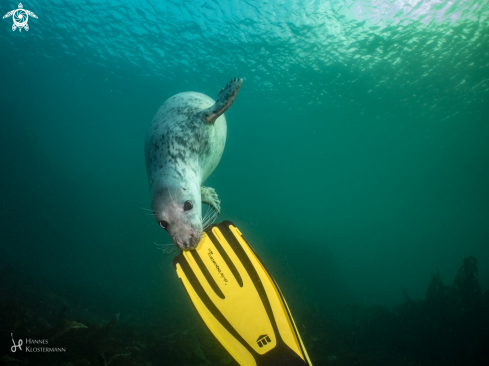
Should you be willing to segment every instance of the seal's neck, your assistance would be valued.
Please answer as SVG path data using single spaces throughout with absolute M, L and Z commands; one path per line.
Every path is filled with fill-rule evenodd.
M 175 167 L 170 164 L 165 164 L 157 170 L 153 172 L 149 172 L 148 175 L 150 186 L 150 190 L 153 191 L 153 187 L 157 189 L 162 186 L 172 187 L 187 188 L 188 182 L 198 182 L 199 187 L 202 182 L 202 169 L 198 163 L 190 164 L 188 162 L 184 165 L 182 164 Z
M 183 196 L 189 193 L 193 193 L 195 195 L 200 194 L 201 178 L 202 180 L 200 167 L 195 168 L 189 164 L 185 169 L 179 170 L 165 170 L 165 174 L 155 175 L 151 181 L 150 179 L 150 189 L 152 197 L 159 201 L 164 197 L 164 201 L 169 199 L 172 201 L 178 200 L 178 197 Z

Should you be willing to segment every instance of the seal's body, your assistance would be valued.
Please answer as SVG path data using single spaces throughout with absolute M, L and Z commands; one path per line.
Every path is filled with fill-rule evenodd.
M 242 79 L 234 79 L 219 92 L 216 103 L 206 95 L 195 92 L 187 92 L 174 95 L 162 104 L 153 119 L 146 137 L 145 148 L 146 166 L 152 200 L 152 208 L 155 219 L 171 236 L 175 244 L 182 250 L 194 249 L 201 240 L 203 225 L 201 214 L 201 202 L 207 203 L 218 213 L 220 209 L 220 203 L 214 189 L 201 186 L 218 165 L 224 149 L 227 131 L 226 121 L 223 114 L 232 104 L 242 83 Z

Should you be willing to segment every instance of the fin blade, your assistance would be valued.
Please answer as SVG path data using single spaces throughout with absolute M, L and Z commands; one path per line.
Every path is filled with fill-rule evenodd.
M 219 224 L 215 224 L 206 229 L 202 240 L 194 253 L 183 252 L 174 259 L 174 266 L 195 308 L 210 331 L 240 365 L 269 365 L 312 366 L 290 311 L 278 286 L 257 255 L 236 226 L 228 221 Z M 225 296 L 219 296 L 212 287 L 215 283 Z M 197 254 L 203 260 L 200 267 L 193 260 Z M 212 284 L 204 277 L 207 270 L 213 278 Z M 206 267 L 206 271 L 202 271 L 202 264 Z

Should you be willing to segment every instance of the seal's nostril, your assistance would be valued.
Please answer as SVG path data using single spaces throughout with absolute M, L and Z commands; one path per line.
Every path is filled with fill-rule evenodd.
M 160 221 L 159 223 L 160 227 L 164 228 L 162 229 L 167 229 L 168 225 L 168 222 L 164 221 Z

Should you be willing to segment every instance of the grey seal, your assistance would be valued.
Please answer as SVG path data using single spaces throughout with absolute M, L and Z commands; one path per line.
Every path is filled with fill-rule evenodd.
M 202 185 L 218 165 L 224 150 L 227 133 L 227 126 L 224 113 L 233 103 L 244 80 L 234 78 L 218 93 L 216 101 L 206 95 L 196 92 L 185 92 L 174 95 L 165 101 L 158 110 L 151 123 L 145 139 L 145 159 L 151 197 L 151 208 L 155 219 L 163 229 L 167 230 L 175 244 L 182 250 L 190 250 L 196 248 L 201 239 L 204 227 L 209 216 L 202 218 L 202 203 L 206 203 L 212 207 L 216 216 L 220 211 L 220 201 L 214 189 Z

